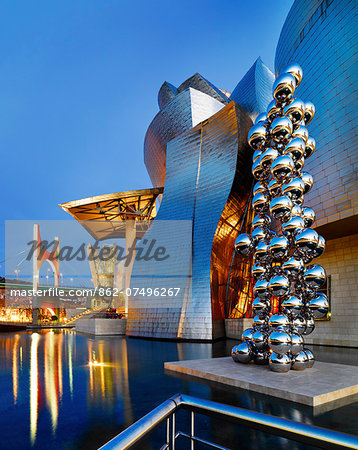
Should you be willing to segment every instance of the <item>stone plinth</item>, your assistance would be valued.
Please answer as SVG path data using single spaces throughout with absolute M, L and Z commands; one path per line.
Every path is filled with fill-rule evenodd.
M 302 371 L 296 371 L 292 370 L 287 373 L 276 373 L 269 370 L 268 366 L 262 366 L 251 364 L 243 364 L 235 363 L 231 357 L 172 362 L 166 362 L 164 366 L 166 370 L 182 373 L 256 392 L 281 398 L 311 406 L 316 406 L 352 396 L 352 401 L 356 401 L 356 395 L 358 391 L 358 372 L 357 367 L 339 364 L 325 363 L 316 361 L 313 368 Z
M 76 322 L 75 330 L 81 332 L 89 334 L 98 335 L 125 335 L 126 331 L 126 326 L 127 320 L 125 319 L 94 318 L 80 318 Z
M 248 328 L 252 327 L 252 319 L 250 318 L 241 318 L 239 319 L 225 319 L 225 325 L 226 337 L 229 338 L 234 339 L 241 340 L 241 336 L 244 330 Z

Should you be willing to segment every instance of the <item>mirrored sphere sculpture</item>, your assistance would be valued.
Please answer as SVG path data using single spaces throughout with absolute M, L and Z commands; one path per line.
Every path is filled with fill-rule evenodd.
M 268 341 L 268 344 L 270 348 L 273 352 L 280 353 L 286 353 L 290 351 L 292 343 L 291 336 L 289 333 L 283 331 L 275 330 L 270 333 Z
M 233 347 L 232 352 L 232 357 L 235 362 L 248 363 L 252 359 L 253 355 L 253 351 L 252 346 L 250 341 L 245 341 Z
M 232 349 L 233 361 L 245 363 L 268 364 L 273 372 L 287 372 L 291 369 L 301 371 L 314 365 L 314 356 L 310 350 L 304 348 L 304 337 L 314 332 L 316 319 L 323 319 L 329 312 L 329 300 L 321 291 L 326 283 L 325 268 L 311 261 L 324 253 L 326 240 L 313 229 L 315 218 L 315 211 L 305 204 L 305 195 L 313 188 L 313 177 L 304 170 L 305 160 L 315 157 L 316 141 L 309 133 L 307 126 L 314 118 L 315 110 L 313 103 L 297 97 L 295 91 L 302 81 L 303 71 L 299 64 L 292 62 L 278 76 L 273 85 L 273 99 L 265 111 L 258 115 L 248 135 L 248 142 L 252 149 L 252 173 L 257 182 L 253 188 L 251 205 L 255 214 L 251 234 L 241 233 L 235 241 L 235 253 L 241 257 L 252 257 L 254 261 L 251 271 L 254 299 L 252 305 L 253 318 L 252 327 L 245 330 L 242 335 L 243 342 Z
M 272 371 L 281 373 L 286 372 L 288 372 L 291 368 L 291 360 L 290 356 L 285 353 L 282 354 L 278 353 L 272 353 L 269 360 L 269 366 Z
M 287 72 L 278 76 L 273 85 L 273 96 L 276 101 L 280 103 L 284 103 L 292 97 L 296 87 L 296 80 L 294 76 Z
M 308 358 L 306 353 L 303 350 L 298 353 L 298 354 L 294 356 L 292 363 L 292 369 L 295 370 L 303 370 L 307 368 L 308 368 Z
M 315 359 L 313 354 L 309 349 L 305 348 L 303 349 L 306 354 L 308 359 L 307 368 L 312 368 L 314 364 Z

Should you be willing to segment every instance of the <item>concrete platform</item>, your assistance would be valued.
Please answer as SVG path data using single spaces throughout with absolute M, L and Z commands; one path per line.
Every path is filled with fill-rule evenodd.
M 358 387 L 358 368 L 354 366 L 320 362 L 316 361 L 313 368 L 302 371 L 296 371 L 292 370 L 287 373 L 275 373 L 269 370 L 268 366 L 262 366 L 251 364 L 243 364 L 235 363 L 231 357 L 171 362 L 163 364 L 166 370 L 189 375 L 264 394 L 282 398 L 314 407 L 347 398 L 348 402 L 350 397 L 352 402 L 357 401 Z
M 110 335 L 126 335 L 126 327 L 127 319 L 94 318 L 81 318 L 76 320 L 75 330 L 83 333 L 103 336 Z

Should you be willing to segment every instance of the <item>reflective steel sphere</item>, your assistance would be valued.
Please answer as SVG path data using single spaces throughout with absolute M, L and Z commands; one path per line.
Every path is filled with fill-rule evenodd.
M 302 273 L 304 266 L 302 259 L 291 256 L 291 257 L 281 265 L 282 269 L 286 275 L 293 278 L 297 278 L 298 275 Z
M 273 121 L 270 128 L 270 135 L 273 140 L 278 143 L 284 142 L 288 140 L 290 138 L 293 131 L 293 126 L 291 121 L 288 117 L 284 116 L 282 117 L 278 117 L 275 119 Z
M 292 362 L 292 369 L 295 370 L 303 370 L 307 368 L 308 366 L 308 358 L 305 352 L 303 350 L 298 353 L 298 354 L 294 356 L 294 358 Z
M 269 362 L 270 353 L 265 351 L 256 351 L 254 354 L 254 363 L 258 365 L 267 365 Z
M 301 299 L 299 297 L 291 295 L 282 302 L 282 309 L 285 314 L 291 317 L 297 317 L 301 312 L 303 307 L 303 303 Z
M 266 299 L 270 297 L 269 285 L 268 281 L 267 281 L 263 279 L 258 279 L 254 285 L 253 289 L 253 293 L 255 297 L 259 297 L 261 299 Z
M 253 356 L 253 351 L 251 343 L 248 341 L 239 344 L 233 347 L 231 354 L 232 357 L 235 362 L 245 363 L 249 363 L 251 360 Z
M 303 157 L 298 160 L 294 162 L 294 172 L 299 174 L 303 168 L 304 166 L 305 161 L 304 157 Z
M 319 237 L 316 231 L 310 228 L 306 228 L 296 235 L 295 240 L 295 246 L 298 252 L 303 255 L 308 255 L 309 257 L 312 253 L 316 248 L 318 244 Z
M 286 276 L 280 275 L 276 275 L 270 279 L 269 285 L 269 289 L 271 293 L 271 295 L 280 297 L 286 295 L 289 291 L 289 289 L 290 285 L 289 280 Z
M 281 184 L 278 180 L 274 179 L 273 179 L 269 182 L 268 187 L 268 189 L 271 195 L 273 196 L 280 195 L 281 193 L 281 188 L 282 188 Z
M 296 332 L 301 335 L 305 333 L 307 322 L 306 324 L 306 319 L 301 315 L 300 315 L 292 319 L 292 325 L 295 331 Z
M 272 162 L 271 169 L 271 173 L 274 178 L 280 181 L 284 180 L 283 179 L 291 174 L 294 168 L 294 163 L 291 157 L 287 155 L 283 155 L 278 157 Z
M 259 149 L 265 144 L 267 137 L 267 132 L 266 128 L 261 123 L 258 124 L 253 126 L 250 130 L 248 136 L 248 142 L 251 147 L 255 150 Z
M 260 150 L 255 150 L 254 154 L 253 155 L 253 162 L 254 162 L 260 159 L 261 155 L 262 155 L 262 151 Z
M 270 202 L 270 211 L 272 216 L 276 219 L 278 219 L 282 221 L 285 221 L 289 219 L 290 215 L 293 205 L 291 200 L 286 196 L 283 196 L 275 198 Z
M 260 277 L 265 275 L 266 271 L 266 269 L 260 262 L 256 262 L 253 266 L 251 272 L 253 277 L 256 279 L 260 278 Z
M 303 140 L 306 145 L 309 135 L 307 128 L 304 126 L 299 126 L 297 129 L 292 132 L 292 139 L 297 138 L 299 138 Z
M 322 255 L 325 249 L 325 239 L 320 235 L 319 234 L 319 239 L 318 244 L 315 250 L 314 251 L 313 255 L 314 257 L 318 257 Z
M 270 252 L 274 259 L 281 259 L 287 255 L 289 251 L 290 247 L 290 245 L 288 239 L 284 236 L 277 236 L 271 239 L 269 248 Z
M 269 104 L 267 108 L 267 118 L 272 121 L 274 119 L 281 114 L 281 108 L 280 104 L 277 104 L 275 100 L 272 100 Z
M 253 228 L 254 229 L 258 227 L 267 227 L 271 225 L 271 219 L 268 215 L 264 214 L 260 214 L 260 215 L 254 217 L 252 224 Z
M 269 359 L 269 366 L 272 371 L 281 373 L 288 372 L 291 368 L 291 361 L 290 357 L 286 354 L 272 353 Z
M 291 335 L 283 331 L 279 331 L 275 330 L 270 333 L 268 340 L 268 344 L 270 348 L 273 352 L 280 353 L 286 353 L 290 351 L 291 349 Z
M 260 162 L 261 165 L 264 170 L 270 169 L 272 163 L 278 156 L 278 152 L 277 150 L 272 148 L 269 148 L 263 152 L 261 157 Z
M 290 99 L 293 95 L 297 84 L 294 76 L 289 73 L 283 73 L 277 77 L 273 85 L 273 96 L 278 103 L 283 103 Z
M 266 188 L 263 182 L 262 181 L 258 181 L 254 186 L 253 191 L 253 196 L 254 196 L 259 193 L 264 194 L 265 194 L 266 190 Z
M 327 297 L 322 293 L 317 293 L 316 296 L 311 299 L 308 306 L 310 311 L 315 319 L 320 319 L 326 316 L 329 310 L 329 303 Z
M 292 216 L 290 220 L 282 224 L 282 230 L 284 234 L 285 235 L 290 237 L 294 236 L 303 229 L 305 228 L 304 220 L 301 217 L 297 216 Z
M 242 255 L 244 256 L 249 254 L 253 247 L 252 248 L 252 244 L 251 237 L 246 233 L 244 233 L 239 235 L 236 239 L 235 243 L 235 247 L 234 247 L 237 254 Z
M 294 204 L 291 211 L 291 215 L 294 216 L 301 216 L 302 212 L 302 207 L 300 205 Z
M 251 341 L 254 333 L 254 329 L 252 328 L 247 328 L 242 334 L 242 341 Z
M 305 207 L 302 209 L 302 213 L 301 217 L 303 218 L 305 225 L 306 229 L 307 228 L 311 227 L 314 222 L 315 218 L 315 213 L 313 209 L 309 207 Z
M 297 177 L 295 177 L 287 183 L 282 185 L 282 193 L 283 195 L 287 195 L 292 200 L 296 200 L 302 197 L 305 188 L 304 183 L 301 178 Z
M 260 113 L 257 117 L 254 124 L 256 125 L 260 123 L 264 123 L 267 119 L 267 117 L 266 113 Z
M 301 67 L 296 63 L 290 63 L 283 69 L 282 73 L 289 73 L 294 76 L 296 83 L 296 87 L 298 87 L 301 82 L 303 76 L 303 72 Z
M 256 330 L 253 336 L 253 343 L 254 343 L 257 350 L 262 351 L 267 349 L 268 341 L 268 334 L 259 330 Z
M 306 319 L 306 328 L 303 334 L 305 335 L 309 335 L 310 334 L 314 331 L 315 327 L 314 317 L 309 317 L 307 318 Z
M 263 241 L 264 240 L 266 236 L 266 232 L 264 228 L 260 227 L 258 227 L 254 229 L 252 233 L 252 241 L 254 245 L 257 245 L 259 241 Z
M 304 280 L 306 285 L 310 288 L 314 290 L 316 290 L 320 288 L 324 285 L 326 279 L 325 272 L 325 271 L 322 266 L 318 265 L 310 265 L 305 269 L 304 276 Z
M 312 120 L 315 114 L 315 107 L 313 103 L 309 101 L 305 103 L 305 109 L 304 120 L 306 125 Z
M 252 166 L 252 173 L 254 177 L 258 180 L 264 179 L 267 175 L 260 162 L 261 158 L 261 157 L 255 161 L 254 162 Z
M 308 363 L 307 368 L 312 368 L 314 364 L 315 358 L 313 354 L 309 349 L 305 348 L 303 350 L 306 354 L 308 359 Z
M 301 100 L 297 98 L 296 98 L 285 107 L 283 111 L 284 115 L 288 116 L 291 120 L 293 124 L 295 124 L 299 122 L 304 118 L 305 110 L 305 103 Z
M 268 201 L 267 197 L 263 194 L 262 193 L 258 193 L 253 197 L 252 202 L 253 208 L 256 213 L 258 213 L 266 211 L 268 208 Z
M 296 161 L 300 159 L 304 156 L 306 147 L 304 142 L 303 140 L 299 138 L 294 138 L 296 139 L 293 139 L 287 144 L 283 150 L 283 153 L 292 157 L 293 160 Z
M 313 185 L 313 178 L 310 174 L 306 172 L 302 172 L 301 177 L 302 181 L 304 182 L 305 188 L 304 192 L 305 194 L 309 192 L 311 189 Z
M 268 314 L 270 310 L 271 306 L 270 300 L 267 300 L 261 299 L 258 297 L 257 297 L 253 300 L 252 307 L 254 314 L 262 315 L 260 314 Z
M 291 342 L 292 340 L 291 352 L 294 356 L 303 350 L 304 339 L 300 334 L 296 333 L 291 333 Z
M 265 316 L 263 315 L 255 315 L 253 319 L 253 325 L 254 329 L 257 329 L 266 325 Z
M 289 327 L 290 323 L 289 317 L 283 314 L 272 314 L 269 320 L 269 326 L 272 328 L 276 328 L 280 327 L 282 329 Z
M 269 250 L 269 245 L 262 241 L 258 243 L 255 251 L 254 256 L 255 261 L 260 261 L 264 262 L 269 260 L 271 256 Z
M 305 152 L 304 156 L 306 159 L 308 158 L 314 153 L 316 145 L 315 139 L 312 137 L 308 137 L 306 144 Z

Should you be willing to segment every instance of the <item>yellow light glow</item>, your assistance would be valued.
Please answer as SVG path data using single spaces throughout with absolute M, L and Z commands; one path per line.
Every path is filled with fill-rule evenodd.
M 37 431 L 38 407 L 38 349 L 38 345 L 40 338 L 40 334 L 34 333 L 31 337 L 31 343 L 30 366 L 30 434 L 31 446 L 35 443 Z
M 16 405 L 17 401 L 18 391 L 18 349 L 20 336 L 21 335 L 17 334 L 15 336 L 13 350 L 13 388 L 14 404 Z

